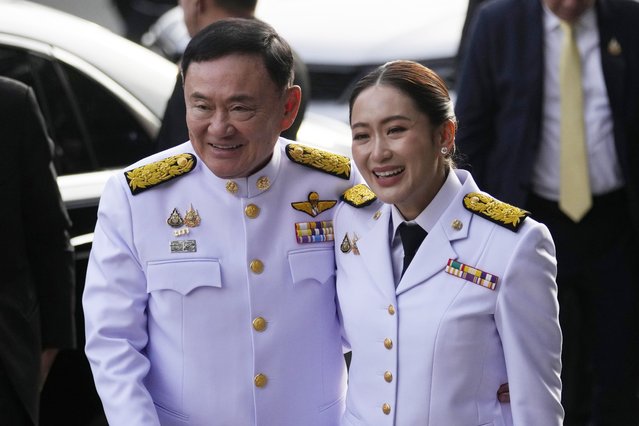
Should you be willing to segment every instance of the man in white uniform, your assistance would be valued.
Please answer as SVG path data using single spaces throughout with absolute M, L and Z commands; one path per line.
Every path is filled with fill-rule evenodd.
M 281 140 L 278 135 L 294 122 L 300 101 L 300 88 L 293 85 L 293 59 L 288 44 L 269 26 L 256 20 L 230 19 L 216 22 L 196 35 L 186 49 L 182 64 L 190 141 L 143 160 L 111 178 L 102 196 L 84 296 L 87 340 L 86 350 L 110 426 L 183 425 L 221 425 L 334 426 L 344 408 L 345 368 L 335 304 L 332 213 L 340 194 L 354 183 L 350 159 Z

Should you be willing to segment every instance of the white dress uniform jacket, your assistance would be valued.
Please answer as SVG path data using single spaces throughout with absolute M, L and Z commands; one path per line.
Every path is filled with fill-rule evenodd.
M 352 249 L 336 250 L 338 298 L 345 336 L 352 349 L 346 409 L 341 425 L 454 426 L 550 426 L 562 424 L 563 410 L 560 404 L 561 333 L 559 328 L 554 244 L 546 227 L 528 217 L 516 232 L 463 207 L 465 195 L 479 191 L 468 171 L 449 172 L 447 184 L 453 201 L 449 203 L 421 245 L 410 265 L 395 289 L 389 244 L 391 206 L 378 202 L 358 209 L 342 202 L 334 218 L 337 244 L 348 234 Z M 492 276 L 484 274 L 484 281 L 473 282 L 445 270 L 451 258 L 455 268 L 463 268 L 464 264 L 497 277 L 495 289 L 488 289 Z M 506 205 L 486 196 L 489 215 L 498 220 Z M 501 383 L 510 385 L 510 404 L 499 404 L 496 394 Z
M 335 300 L 334 242 L 324 237 L 329 233 L 335 204 L 342 192 L 353 184 L 353 171 L 347 179 L 294 162 L 285 156 L 285 140 L 281 139 L 269 164 L 253 176 L 231 181 L 218 178 L 197 158 L 189 142 L 138 162 L 134 167 L 152 163 L 155 170 L 164 158 L 190 152 L 197 160 L 192 171 L 133 195 L 123 172 L 110 178 L 102 195 L 83 299 L 86 322 L 86 351 L 110 426 L 185 425 L 209 426 L 213 425 L 336 426 L 344 406 L 346 372 Z M 304 161 L 340 158 L 342 163 L 334 169 L 350 169 L 350 159 L 298 147 L 297 152 Z M 298 243 L 298 228 L 309 228 L 318 242 Z M 188 215 L 192 226 L 170 227 L 167 221 L 187 222 Z

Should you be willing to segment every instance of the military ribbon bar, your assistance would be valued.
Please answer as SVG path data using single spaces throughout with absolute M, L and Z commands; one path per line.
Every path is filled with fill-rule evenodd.
M 295 223 L 296 238 L 298 243 L 310 243 L 321 242 L 334 241 L 334 234 L 332 221 L 321 221 L 303 222 Z
M 470 282 L 480 285 L 494 291 L 499 277 L 464 264 L 456 261 L 450 258 L 444 271 L 450 274 L 464 279 Z

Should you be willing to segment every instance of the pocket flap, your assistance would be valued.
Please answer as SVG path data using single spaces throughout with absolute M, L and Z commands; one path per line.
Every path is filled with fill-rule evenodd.
M 184 295 L 187 294 L 197 287 L 221 287 L 221 271 L 218 259 L 187 259 L 189 260 L 167 261 L 161 261 L 149 262 L 147 268 L 147 292 L 162 290 L 172 290 Z
M 292 279 L 295 284 L 307 280 L 313 280 L 322 283 L 328 281 L 331 276 L 335 275 L 335 261 L 333 247 L 327 249 L 305 250 L 290 252 L 288 256 Z

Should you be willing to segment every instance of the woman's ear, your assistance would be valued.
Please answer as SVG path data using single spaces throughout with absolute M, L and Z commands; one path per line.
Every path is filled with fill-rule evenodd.
M 454 120 L 445 120 L 439 127 L 436 134 L 437 136 L 437 143 L 439 144 L 439 148 L 447 148 L 448 152 L 452 152 L 454 146 L 455 140 L 456 126 Z

